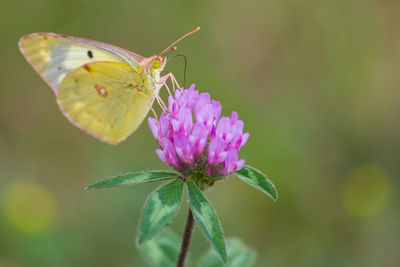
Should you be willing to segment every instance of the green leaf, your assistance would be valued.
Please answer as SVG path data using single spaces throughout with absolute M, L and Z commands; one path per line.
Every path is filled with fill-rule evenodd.
M 150 171 L 146 172 L 131 173 L 114 177 L 112 178 L 106 179 L 102 181 L 96 182 L 90 185 L 85 188 L 86 190 L 93 189 L 99 189 L 113 187 L 127 186 L 144 183 L 158 181 L 166 180 L 175 178 L 179 175 L 177 173 L 162 171 Z
M 275 187 L 271 181 L 261 172 L 253 167 L 246 165 L 242 168 L 242 169 L 236 172 L 235 171 L 235 175 L 239 177 L 240 179 L 249 184 L 260 190 L 276 201 L 278 197 L 278 193 Z
M 179 254 L 180 247 L 180 243 L 178 239 L 175 234 L 170 231 L 164 231 L 156 237 L 146 242 L 139 246 L 139 250 L 146 261 L 150 265 L 154 267 L 175 267 Z
M 227 261 L 227 256 L 224 237 L 221 226 L 219 222 L 216 214 L 213 208 L 205 197 L 199 189 L 191 180 L 187 180 L 187 182 L 190 204 L 195 220 L 205 236 L 207 240 L 209 240 L 211 244 L 224 263 L 228 262 Z
M 181 205 L 183 192 L 183 187 L 184 183 L 181 179 L 177 179 L 173 181 L 168 183 L 161 186 L 151 194 L 147 201 L 143 210 L 139 230 L 139 236 L 138 243 L 140 244 L 152 238 L 160 232 L 167 224 L 171 222 L 173 218 L 179 209 Z
M 242 241 L 236 238 L 230 238 L 227 240 L 228 262 L 226 267 L 248 267 L 252 266 L 254 262 L 256 257 L 256 252 L 248 248 L 244 245 Z M 223 267 L 223 265 L 220 260 L 220 259 L 213 249 L 210 249 L 203 258 L 199 266 L 200 267 Z

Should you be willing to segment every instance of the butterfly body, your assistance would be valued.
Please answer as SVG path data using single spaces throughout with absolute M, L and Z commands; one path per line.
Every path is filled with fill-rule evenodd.
M 21 38 L 19 45 L 21 51 L 31 65 L 55 92 L 59 106 L 65 116 L 75 125 L 90 134 L 103 141 L 113 144 L 119 143 L 130 135 L 140 124 L 147 114 L 162 85 L 160 81 L 160 74 L 166 64 L 164 58 L 158 55 L 149 58 L 145 58 L 127 50 L 112 45 L 90 40 L 52 33 L 35 33 Z

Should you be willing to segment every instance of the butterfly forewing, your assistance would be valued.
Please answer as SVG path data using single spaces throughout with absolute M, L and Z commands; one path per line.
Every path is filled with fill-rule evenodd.
M 96 137 L 110 143 L 117 143 L 123 140 L 138 127 L 148 112 L 152 103 L 154 96 L 152 89 L 153 85 L 149 79 L 135 71 L 128 63 L 118 62 L 94 62 L 85 64 L 68 74 L 63 80 L 57 94 L 57 100 L 62 110 L 71 122 Z
M 129 63 L 137 72 L 141 72 L 141 67 L 138 61 L 144 59 L 140 56 L 120 48 L 94 41 L 84 39 L 49 33 L 35 33 L 21 38 L 19 45 L 22 52 L 29 62 L 48 84 L 52 87 L 54 91 L 57 91 L 66 75 L 75 69 L 88 63 L 100 61 L 123 62 Z

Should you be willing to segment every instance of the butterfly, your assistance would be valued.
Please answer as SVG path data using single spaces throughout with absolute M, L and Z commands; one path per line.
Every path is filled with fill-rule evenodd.
M 127 50 L 106 43 L 54 33 L 35 33 L 22 37 L 19 42 L 19 49 L 29 63 L 43 79 L 53 90 L 56 96 L 57 102 L 62 112 L 71 123 L 100 140 L 112 144 L 116 144 L 124 140 L 137 129 L 152 107 L 154 99 L 158 99 L 159 91 L 169 77 L 172 82 L 176 81 L 172 73 L 159 77 L 166 64 L 167 58 L 162 56 L 165 52 L 176 49 L 173 45 L 201 28 L 197 27 L 174 42 L 159 54 L 146 58 Z

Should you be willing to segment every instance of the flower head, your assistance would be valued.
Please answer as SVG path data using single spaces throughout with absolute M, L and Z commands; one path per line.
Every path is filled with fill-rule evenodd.
M 243 133 L 243 121 L 239 120 L 236 112 L 232 112 L 230 117 L 220 117 L 221 113 L 221 103 L 211 99 L 209 93 L 199 93 L 192 84 L 188 89 L 176 90 L 174 96 L 169 96 L 168 101 L 168 110 L 164 109 L 159 121 L 150 117 L 148 121 L 150 128 L 160 147 L 156 152 L 159 158 L 180 172 L 187 177 L 190 177 L 196 181 L 198 185 L 205 184 L 211 185 L 216 179 L 235 172 L 243 167 L 245 160 L 238 158 L 238 151 L 247 141 L 249 137 L 249 133 Z

